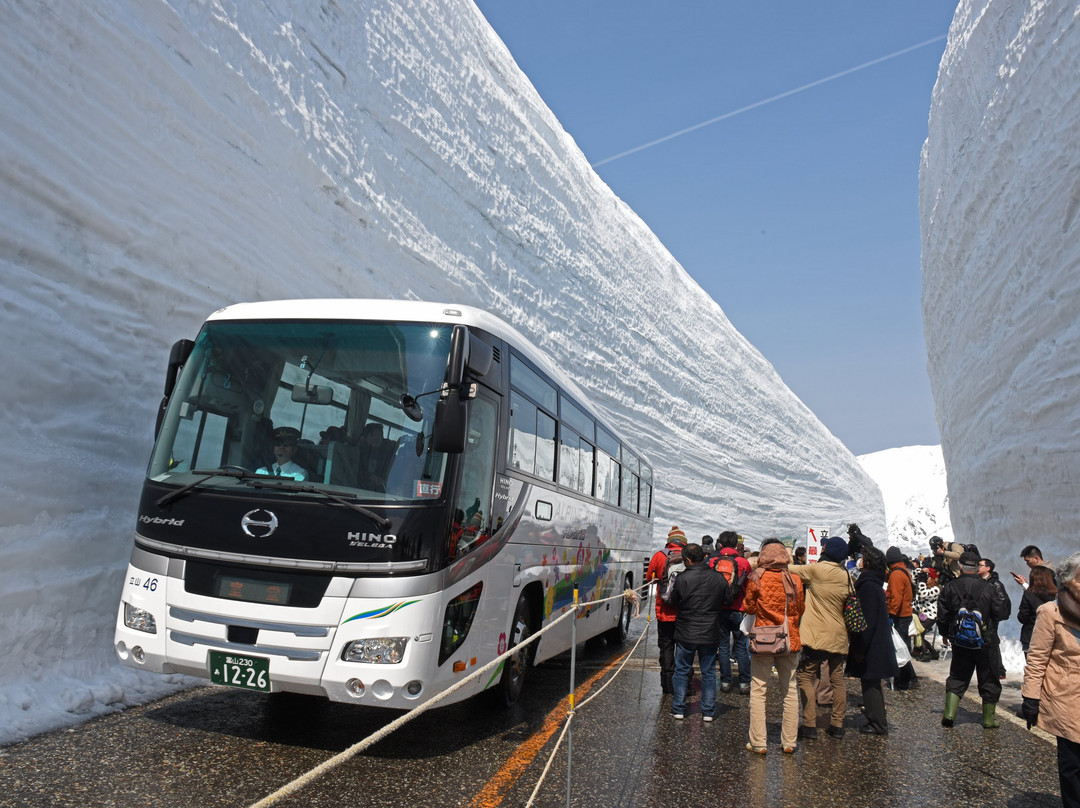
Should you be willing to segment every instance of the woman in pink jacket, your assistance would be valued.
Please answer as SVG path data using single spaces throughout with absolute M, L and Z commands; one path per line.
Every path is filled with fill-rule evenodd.
M 1056 601 L 1048 602 L 1039 607 L 1026 661 L 1022 691 L 1023 700 L 1022 711 L 1030 726 L 1034 723 L 1047 732 L 1057 736 L 1058 761 L 1061 796 L 1064 808 L 1080 808 L 1080 551 L 1058 565 L 1057 576 L 1060 587 Z

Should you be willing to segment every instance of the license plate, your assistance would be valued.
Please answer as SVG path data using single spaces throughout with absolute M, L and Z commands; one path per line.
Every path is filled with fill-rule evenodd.
M 216 651 L 210 651 L 209 655 L 211 683 L 264 692 L 270 692 L 269 659 Z

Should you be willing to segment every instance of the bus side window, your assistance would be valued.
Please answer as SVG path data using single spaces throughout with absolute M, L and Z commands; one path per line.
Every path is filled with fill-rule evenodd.
M 497 434 L 497 419 L 495 407 L 482 397 L 471 401 L 470 410 L 468 438 L 461 465 L 461 482 L 458 488 L 458 496 L 453 508 L 454 518 L 449 539 L 449 557 L 453 559 L 461 557 L 486 542 L 492 533 L 491 510 L 495 449 Z

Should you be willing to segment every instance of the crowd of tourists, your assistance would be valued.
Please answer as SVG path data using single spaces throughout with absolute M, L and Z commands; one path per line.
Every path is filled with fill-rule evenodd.
M 947 648 L 951 654 L 941 725 L 953 727 L 961 699 L 975 676 L 982 707 L 982 728 L 998 728 L 996 712 L 1005 675 L 998 629 L 1012 615 L 1012 603 L 991 559 L 982 556 L 974 545 L 960 545 L 932 537 L 928 556 L 911 559 L 895 546 L 883 552 L 852 523 L 845 539 L 832 535 L 813 548 L 814 562 L 806 564 L 806 551 L 793 553 L 778 539 L 765 539 L 756 552 L 748 552 L 740 536 L 731 530 L 693 542 L 676 526 L 669 531 L 666 546 L 651 558 L 646 578 L 657 583 L 656 612 L 662 689 L 675 721 L 689 718 L 690 685 L 696 664 L 701 676 L 699 711 L 703 722 L 715 720 L 718 690 L 749 696 L 748 752 L 766 755 L 766 704 L 771 689 L 782 706 L 780 746 L 784 754 L 794 753 L 800 741 L 844 737 L 848 678 L 860 681 L 862 718 L 854 726 L 861 735 L 887 736 L 890 730 L 884 687 L 902 690 L 920 686 L 911 659 L 935 659 Z M 1062 799 L 1066 808 L 1080 808 L 1080 552 L 1051 568 L 1037 547 L 1029 545 L 1020 552 L 1030 572 L 1011 576 L 1024 590 L 1017 613 L 1025 658 L 1022 717 L 1056 736 Z

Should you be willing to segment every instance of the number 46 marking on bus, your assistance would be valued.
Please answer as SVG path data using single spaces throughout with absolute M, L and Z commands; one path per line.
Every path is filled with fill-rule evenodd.
M 156 591 L 158 584 L 158 580 L 156 577 L 148 578 L 144 580 L 136 576 L 131 576 L 129 579 L 129 585 L 147 590 L 152 592 Z

